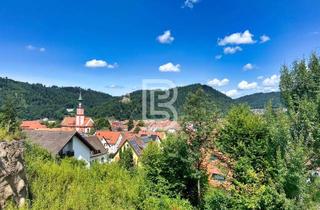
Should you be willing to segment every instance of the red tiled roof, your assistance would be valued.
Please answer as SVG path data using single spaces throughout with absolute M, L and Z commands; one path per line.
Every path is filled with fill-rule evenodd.
M 46 128 L 46 126 L 41 124 L 39 120 L 36 120 L 32 121 L 22 121 L 21 128 L 27 130 L 33 130 L 37 129 Z
M 221 174 L 220 170 L 218 168 L 214 167 L 215 168 L 212 168 L 209 170 L 210 174 Z
M 107 140 L 109 144 L 114 145 L 118 140 L 121 134 L 120 132 L 108 131 L 96 131 L 96 136 L 100 139 L 104 138 L 105 139 Z
M 67 127 L 63 127 L 59 128 L 40 128 L 36 130 L 45 131 L 76 131 L 76 129 L 75 128 Z
M 61 126 L 75 126 L 76 122 L 76 118 L 74 117 L 65 117 L 61 123 Z
M 75 127 L 76 125 L 76 117 L 65 117 L 61 123 L 61 126 L 64 127 Z M 85 117 L 84 119 L 84 123 L 83 125 L 84 127 L 89 126 L 87 127 L 92 127 L 93 125 L 94 124 L 88 122 L 92 119 L 89 117 Z

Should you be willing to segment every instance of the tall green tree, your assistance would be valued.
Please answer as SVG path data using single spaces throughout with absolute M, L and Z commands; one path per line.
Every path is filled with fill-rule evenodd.
M 302 60 L 294 62 L 291 68 L 287 66 L 283 66 L 281 70 L 281 75 L 280 88 L 282 97 L 287 110 L 288 115 L 291 125 L 291 136 L 296 142 L 303 141 L 303 144 L 306 148 L 306 161 L 313 164 L 309 165 L 313 168 L 320 166 L 320 102 L 320 59 L 314 52 L 309 59 L 308 64 L 306 60 Z
M 225 155 L 232 159 L 233 183 L 234 189 L 227 193 L 227 196 L 231 197 L 231 201 L 233 209 L 281 209 L 285 208 L 287 200 L 284 188 L 286 177 L 288 173 L 285 156 L 287 156 L 287 137 L 284 131 L 287 128 L 277 123 L 284 122 L 272 109 L 271 103 L 264 116 L 254 114 L 247 105 L 241 105 L 233 107 L 223 121 L 217 140 L 218 147 Z
M 185 136 L 170 136 L 161 144 L 161 148 L 156 144 L 149 144 L 147 148 L 144 151 L 141 160 L 142 165 L 145 171 L 146 176 L 151 183 L 153 183 L 153 189 L 156 194 L 162 194 L 164 193 L 173 197 L 179 196 L 189 200 L 192 204 L 197 204 L 197 179 L 194 175 L 196 171 L 192 160 L 190 151 Z M 201 182 L 205 182 L 207 180 L 201 180 Z
M 120 157 L 119 164 L 124 168 L 130 171 L 131 170 L 133 169 L 135 165 L 133 157 L 133 153 L 131 148 L 127 148 L 122 151 L 120 151 Z
M 128 131 L 131 131 L 134 127 L 134 120 L 133 122 L 132 118 L 130 118 L 127 125 L 128 127 Z
M 196 92 L 189 95 L 184 106 L 184 115 L 182 121 L 183 129 L 187 136 L 187 140 L 189 148 L 191 154 L 191 158 L 194 165 L 195 171 L 194 176 L 197 180 L 197 192 L 198 204 L 200 204 L 204 190 L 205 183 L 201 183 L 201 181 L 206 174 L 203 169 L 203 162 L 205 158 L 205 153 L 208 148 L 212 146 L 214 135 L 214 131 L 217 125 L 218 119 L 218 114 L 216 107 L 213 102 L 209 100 L 206 94 L 202 89 L 198 89 Z

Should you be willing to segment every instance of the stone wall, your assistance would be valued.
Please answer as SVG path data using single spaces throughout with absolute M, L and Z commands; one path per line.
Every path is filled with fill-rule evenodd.
M 28 192 L 26 174 L 25 175 L 23 156 L 23 142 L 15 141 L 10 142 L 6 142 L 2 141 L 0 144 L 0 209 L 3 209 L 7 201 L 12 201 L 19 206 L 21 206 L 25 203 L 27 196 Z

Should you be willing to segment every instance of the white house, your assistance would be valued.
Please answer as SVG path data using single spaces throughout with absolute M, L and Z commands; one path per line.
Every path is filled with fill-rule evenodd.
M 109 154 L 115 154 L 118 150 L 120 146 L 120 144 L 123 138 L 123 134 L 122 136 L 121 132 L 109 131 L 96 131 L 95 135 L 97 136 L 97 137 L 102 143 L 108 151 Z
M 29 130 L 25 132 L 28 140 L 29 140 L 33 143 L 37 144 L 47 150 L 53 155 L 57 155 L 61 157 L 73 157 L 78 160 L 83 160 L 89 167 L 93 160 L 97 160 L 100 162 L 105 162 L 107 158 L 105 157 L 106 153 L 106 150 L 101 151 L 101 147 L 104 146 L 98 147 L 95 143 L 91 143 L 84 137 L 76 131 L 61 131 L 39 130 Z

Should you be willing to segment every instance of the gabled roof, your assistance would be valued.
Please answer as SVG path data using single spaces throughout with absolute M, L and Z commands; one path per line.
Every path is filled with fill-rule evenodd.
M 37 144 L 46 149 L 51 153 L 55 155 L 57 155 L 70 140 L 75 136 L 87 146 L 91 151 L 96 152 L 97 152 L 95 148 L 82 136 L 77 132 L 75 131 L 48 131 L 32 130 L 28 130 L 24 132 L 29 140 L 34 143 Z
M 107 131 L 99 130 L 101 131 L 96 131 L 96 134 L 95 135 L 100 139 L 104 138 L 110 145 L 115 145 L 117 142 L 121 134 L 121 132 Z
M 34 120 L 32 121 L 22 121 L 21 125 L 19 126 L 23 129 L 36 130 L 34 129 L 46 128 L 46 126 L 41 124 L 39 120 Z
M 61 123 L 61 126 L 75 126 L 76 122 L 76 118 L 74 117 L 65 117 Z
M 98 138 L 99 137 L 93 136 L 89 136 L 85 137 L 90 144 L 94 147 L 95 147 L 95 148 L 98 152 L 103 154 L 107 153 L 107 151 L 101 142 Z
M 61 126 L 64 127 L 76 127 L 76 117 L 65 117 L 61 123 Z M 84 120 L 82 127 L 88 126 L 89 127 L 93 126 L 93 120 L 89 117 L 85 117 Z
M 134 139 L 128 140 L 128 142 L 133 149 L 134 151 L 137 155 L 137 156 L 141 156 L 143 148 L 142 146 L 141 148 L 141 146 L 137 140 L 137 138 L 132 138 Z
M 140 137 L 134 134 L 130 133 L 126 133 L 120 143 L 119 148 L 117 152 L 119 151 L 121 147 L 126 143 L 124 142 L 128 142 L 128 143 L 132 148 L 134 152 L 135 152 L 137 156 L 141 156 L 143 149 L 145 149 L 148 144 L 148 143 L 153 142 L 155 141 L 149 136 Z

